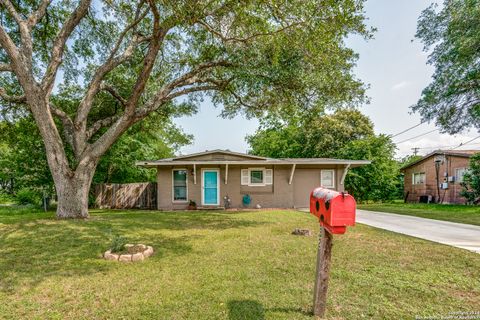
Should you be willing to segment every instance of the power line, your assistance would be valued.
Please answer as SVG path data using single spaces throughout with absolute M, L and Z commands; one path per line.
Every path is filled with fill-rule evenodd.
M 394 142 L 397 144 L 399 144 L 412 140 L 423 136 L 434 132 L 440 130 L 438 129 L 434 129 L 416 136 L 414 137 L 409 138 L 399 142 Z
M 425 122 L 420 122 L 420 123 L 416 125 L 406 129 L 394 135 L 390 135 L 391 138 L 393 138 L 400 135 L 413 129 L 419 126 Z
M 461 143 L 457 146 L 449 150 L 453 150 L 465 145 L 470 143 L 471 142 L 476 140 L 480 138 L 480 135 L 464 143 Z
M 427 147 L 418 147 L 418 149 L 434 149 L 451 148 L 459 145 L 454 144 L 456 145 L 445 145 L 441 146 Z M 470 145 L 480 145 L 480 143 L 465 143 L 461 145 L 463 146 Z

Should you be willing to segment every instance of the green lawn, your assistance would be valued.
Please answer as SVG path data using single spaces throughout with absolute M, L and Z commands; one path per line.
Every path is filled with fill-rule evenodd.
M 359 204 L 357 208 L 361 209 L 375 211 L 396 213 L 434 219 L 477 225 L 480 225 L 480 206 L 455 205 L 443 204 L 432 204 L 410 203 L 397 203 L 385 203 L 363 204 Z
M 318 222 L 309 214 L 292 211 L 266 211 L 231 213 L 217 212 L 93 211 L 89 221 L 56 221 L 51 213 L 40 213 L 0 208 L 0 318 L 47 319 L 261 319 L 312 319 L 311 310 L 317 237 L 302 237 L 289 234 L 295 228 L 311 228 L 318 236 Z M 461 311 L 480 311 L 480 255 L 466 251 L 365 226 L 360 224 L 334 239 L 332 272 L 327 313 L 329 319 L 412 319 L 417 315 L 441 315 Z M 157 252 L 148 261 L 132 264 L 123 264 L 101 260 L 101 253 L 108 247 L 112 233 L 124 235 L 132 241 L 153 245 Z

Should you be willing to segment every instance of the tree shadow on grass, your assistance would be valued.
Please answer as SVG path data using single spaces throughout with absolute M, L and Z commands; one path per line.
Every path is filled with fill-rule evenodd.
M 168 212 L 131 210 L 127 211 L 104 211 L 92 210 L 92 217 L 87 220 L 56 220 L 52 212 L 44 214 L 30 213 L 24 216 L 15 214 L 0 215 L 0 291 L 14 291 L 18 284 L 34 286 L 48 277 L 57 276 L 71 277 L 96 273 L 107 273 L 112 267 L 113 262 L 102 260 L 101 255 L 109 247 L 113 235 L 118 234 L 126 237 L 131 242 L 139 241 L 154 247 L 156 253 L 150 260 L 157 260 L 167 256 L 183 255 L 193 250 L 189 242 L 202 235 L 188 234 L 180 234 L 175 237 L 166 236 L 162 231 L 167 230 L 175 231 L 197 229 L 218 230 L 256 226 L 263 223 L 236 217 L 231 214 L 208 212 Z
M 230 320 L 261 320 L 265 319 L 265 311 L 263 305 L 257 301 L 253 300 L 232 300 L 228 302 L 228 316 Z
M 261 320 L 265 319 L 265 312 L 273 312 L 287 314 L 300 314 L 306 316 L 313 316 L 313 313 L 310 311 L 306 311 L 301 308 L 271 308 L 265 309 L 261 303 L 257 301 L 253 300 L 232 300 L 227 303 L 228 309 L 228 314 L 229 320 Z
M 107 220 L 113 226 L 120 227 L 125 226 L 124 219 L 131 219 L 131 224 L 127 227 L 132 228 L 139 228 L 144 230 L 151 229 L 176 230 L 202 229 L 211 230 L 222 230 L 234 228 L 244 228 L 257 226 L 265 224 L 265 222 L 261 222 L 243 217 L 239 218 L 236 214 L 204 211 L 174 211 L 176 212 L 128 210 L 130 211 L 115 210 L 101 211 L 96 210 L 92 212 L 92 219 Z

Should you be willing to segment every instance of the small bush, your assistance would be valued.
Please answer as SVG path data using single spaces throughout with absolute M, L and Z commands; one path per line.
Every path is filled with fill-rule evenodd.
M 0 204 L 8 204 L 15 203 L 15 198 L 11 195 L 4 192 L 0 191 Z
M 25 188 L 20 190 L 19 190 L 16 195 L 16 202 L 21 205 L 25 205 L 29 204 L 38 206 L 41 205 L 42 197 L 39 193 L 35 191 L 30 189 Z
M 116 253 L 121 252 L 125 250 L 125 246 L 127 243 L 127 239 L 124 237 L 117 235 L 113 237 L 110 249 L 112 253 Z

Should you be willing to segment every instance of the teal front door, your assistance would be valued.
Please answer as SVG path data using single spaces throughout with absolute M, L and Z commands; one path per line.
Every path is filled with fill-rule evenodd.
M 203 193 L 202 197 L 203 201 L 203 205 L 219 205 L 218 174 L 218 170 L 203 170 Z

